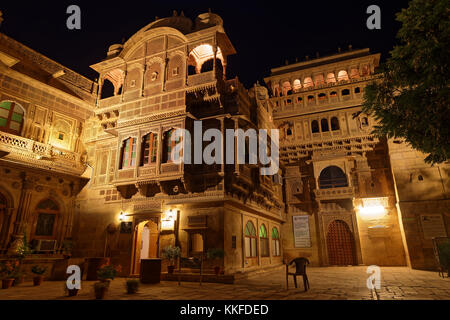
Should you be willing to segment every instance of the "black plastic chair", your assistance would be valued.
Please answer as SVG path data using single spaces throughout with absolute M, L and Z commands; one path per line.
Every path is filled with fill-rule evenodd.
M 303 282 L 305 291 L 306 291 L 310 288 L 309 283 L 309 281 L 306 272 L 306 265 L 309 264 L 309 260 L 306 258 L 300 257 L 302 258 L 297 258 L 292 260 L 289 264 L 286 264 L 286 285 L 287 289 L 289 288 L 288 283 L 288 279 L 289 275 L 292 275 L 294 279 L 295 288 L 297 288 L 297 281 L 296 277 L 301 275 L 302 277 L 303 275 Z M 289 272 L 289 267 L 293 264 L 295 264 L 296 271 L 295 273 Z

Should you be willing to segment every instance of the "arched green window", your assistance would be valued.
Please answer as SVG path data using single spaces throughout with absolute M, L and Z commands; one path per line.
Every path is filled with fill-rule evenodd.
M 252 258 L 257 256 L 256 241 L 257 237 L 256 236 L 256 230 L 253 223 L 250 221 L 248 221 L 245 227 L 244 233 L 245 237 L 245 249 L 246 257 L 248 258 Z
M 269 240 L 267 232 L 267 230 L 264 224 L 262 224 L 259 231 L 261 256 L 264 257 L 268 257 L 269 255 Z
M 272 247 L 273 253 L 272 251 L 273 256 L 280 256 L 280 241 L 278 229 L 275 226 L 272 230 Z

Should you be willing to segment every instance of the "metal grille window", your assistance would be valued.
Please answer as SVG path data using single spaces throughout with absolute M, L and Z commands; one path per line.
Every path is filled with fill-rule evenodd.
M 261 255 L 263 257 L 268 257 L 269 255 L 269 240 L 267 232 L 267 230 L 264 224 L 263 223 L 260 227 L 259 234 L 260 239 Z
M 343 187 L 347 187 L 348 185 L 347 178 L 345 174 L 339 167 L 333 166 L 329 166 L 322 171 L 319 178 L 319 188 L 321 189 L 334 188 Z
M 246 224 L 244 233 L 245 235 L 245 254 L 247 258 L 252 258 L 257 256 L 256 243 L 256 230 L 253 223 L 249 220 L 247 224 Z
M 280 242 L 278 229 L 275 226 L 272 230 L 272 255 L 275 256 L 280 256 Z

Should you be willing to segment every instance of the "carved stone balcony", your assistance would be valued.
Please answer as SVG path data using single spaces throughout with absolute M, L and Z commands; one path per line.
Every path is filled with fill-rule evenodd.
M 317 199 L 323 200 L 332 199 L 343 199 L 354 198 L 355 194 L 354 188 L 352 187 L 338 187 L 340 188 L 336 188 L 318 189 L 314 190 L 316 198 Z
M 85 166 L 81 163 L 80 154 L 61 149 L 48 144 L 39 143 L 33 140 L 10 134 L 4 132 L 0 132 L 0 154 L 2 154 L 4 159 L 31 166 L 66 173 L 73 175 L 80 175 L 85 171 Z

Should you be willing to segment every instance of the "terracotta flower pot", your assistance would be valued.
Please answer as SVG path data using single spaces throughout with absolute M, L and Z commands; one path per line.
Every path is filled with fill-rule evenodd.
M 2 282 L 2 289 L 7 289 L 11 287 L 12 287 L 14 280 L 15 279 L 3 279 Z
M 95 297 L 97 300 L 101 300 L 104 299 L 106 293 L 108 289 L 107 287 L 101 287 L 99 288 L 95 288 Z
M 40 286 L 42 284 L 43 280 L 43 276 L 39 275 L 37 277 L 36 275 L 33 279 L 33 285 L 36 286 Z
M 168 272 L 169 274 L 173 274 L 175 269 L 175 266 L 171 265 L 170 265 L 166 268 L 168 268 Z
M 68 289 L 68 295 L 69 297 L 73 297 L 76 296 L 79 290 L 77 289 Z
M 216 266 L 215 268 L 214 266 L 214 271 L 216 276 L 218 276 L 220 274 L 221 268 L 220 266 Z

